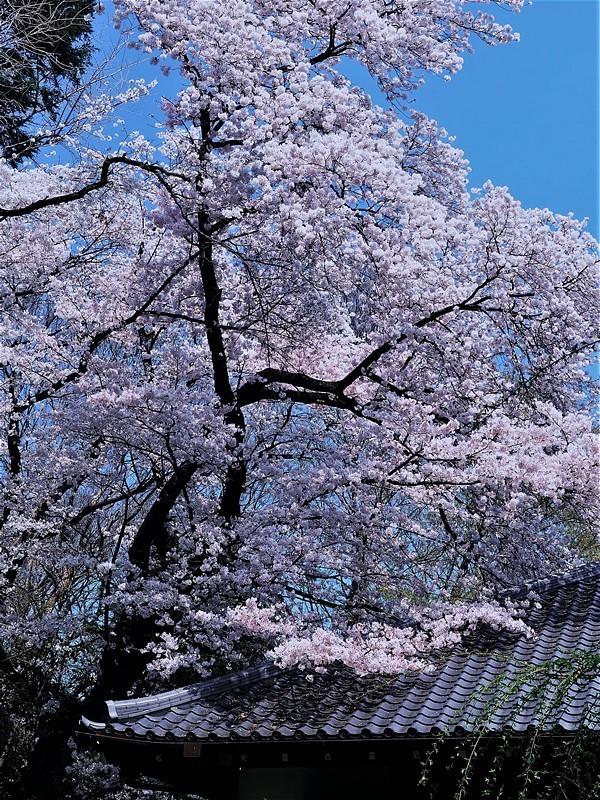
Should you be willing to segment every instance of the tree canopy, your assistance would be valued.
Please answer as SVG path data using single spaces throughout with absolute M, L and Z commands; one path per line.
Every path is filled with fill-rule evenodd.
M 117 0 L 116 22 L 140 52 L 181 74 L 180 90 L 161 101 L 164 122 L 155 136 L 126 129 L 116 138 L 114 118 L 153 89 L 142 82 L 87 92 L 76 163 L 14 168 L 24 151 L 7 150 L 0 165 L 1 389 L 0 679 L 4 689 L 5 784 L 16 798 L 69 797 L 68 742 L 79 711 L 103 700 L 225 671 L 271 656 L 283 664 L 338 660 L 361 672 L 422 668 L 432 651 L 454 644 L 479 621 L 519 628 L 519 619 L 493 601 L 493 591 L 574 563 L 596 515 L 596 447 L 591 414 L 593 385 L 588 368 L 597 338 L 596 245 L 583 223 L 547 210 L 526 210 L 504 189 L 488 184 L 472 197 L 467 190 L 467 162 L 432 121 L 415 111 L 408 122 L 395 112 L 425 72 L 454 73 L 472 36 L 493 45 L 511 40 L 513 33 L 469 2 L 348 0 Z M 0 92 L 16 121 L 39 107 L 28 82 L 78 74 L 86 58 L 74 35 L 50 47 L 56 72 L 43 52 L 24 77 L 22 101 Z M 357 60 L 376 78 L 391 104 L 383 110 L 344 75 L 342 57 Z M 79 14 L 86 3 L 59 4 Z

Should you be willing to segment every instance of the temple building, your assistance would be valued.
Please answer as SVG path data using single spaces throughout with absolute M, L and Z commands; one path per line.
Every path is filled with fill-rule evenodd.
M 320 673 L 266 664 L 146 698 L 107 701 L 104 721 L 81 720 L 81 736 L 101 750 L 108 761 L 118 763 L 131 784 L 162 786 L 214 800 L 326 800 L 454 798 L 461 789 L 464 797 L 584 798 L 586 787 L 600 771 L 600 563 L 593 563 L 562 576 L 528 584 L 505 594 L 526 607 L 524 618 L 535 636 L 519 635 L 482 626 L 461 647 L 440 656 L 433 669 L 425 674 L 358 676 L 337 663 Z

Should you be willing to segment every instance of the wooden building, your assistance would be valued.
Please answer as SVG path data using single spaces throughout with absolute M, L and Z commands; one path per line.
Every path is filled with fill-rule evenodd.
M 104 721 L 82 719 L 81 735 L 101 749 L 109 761 L 119 762 L 129 782 L 149 780 L 214 800 L 407 800 L 414 798 L 452 798 L 462 785 L 465 797 L 512 797 L 543 798 L 564 797 L 582 800 L 600 773 L 600 563 L 586 565 L 566 575 L 526 585 L 510 593 L 511 599 L 530 603 L 524 619 L 535 632 L 534 638 L 481 628 L 465 646 L 441 658 L 433 671 L 421 675 L 359 677 L 337 664 L 318 674 L 266 664 L 150 697 L 107 702 Z

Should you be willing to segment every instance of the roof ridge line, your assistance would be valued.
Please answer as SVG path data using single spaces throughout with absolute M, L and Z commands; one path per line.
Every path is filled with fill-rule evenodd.
M 250 667 L 228 674 L 215 677 L 176 689 L 152 695 L 115 701 L 111 700 L 106 701 L 109 719 L 118 721 L 121 716 L 134 716 L 150 713 L 187 702 L 210 696 L 228 686 L 244 686 L 261 679 L 268 678 L 283 670 L 272 662 L 265 662 L 262 664 Z
M 562 586 L 566 586 L 589 578 L 600 577 L 600 561 L 595 561 L 582 564 L 564 573 L 558 573 L 547 576 L 543 578 L 533 579 L 526 581 L 519 585 L 507 588 L 500 591 L 497 596 L 503 599 L 518 598 L 530 592 L 535 592 L 552 591 Z

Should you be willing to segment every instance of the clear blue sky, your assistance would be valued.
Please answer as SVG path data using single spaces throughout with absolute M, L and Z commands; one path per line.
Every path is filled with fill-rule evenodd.
M 599 24 L 599 0 L 535 0 L 518 15 L 491 4 L 489 8 L 499 22 L 510 24 L 521 36 L 521 41 L 492 48 L 474 40 L 474 53 L 464 55 L 464 67 L 448 83 L 440 77 L 428 75 L 425 83 L 415 94 L 412 105 L 434 119 L 454 137 L 456 146 L 463 150 L 471 165 L 470 184 L 475 188 L 489 179 L 495 184 L 508 186 L 512 194 L 527 207 L 546 207 L 558 213 L 574 213 L 577 218 L 589 217 L 589 229 L 599 237 L 599 65 L 598 58 Z M 361 83 L 377 102 L 384 104 L 384 99 L 368 75 L 347 63 L 344 70 L 349 77 Z
M 474 53 L 466 55 L 463 69 L 448 83 L 433 77 L 417 92 L 414 105 L 435 119 L 456 137 L 456 145 L 464 151 L 471 164 L 471 184 L 478 187 L 489 178 L 497 185 L 507 185 L 513 195 L 528 207 L 547 207 L 559 213 L 573 212 L 577 218 L 590 217 L 590 230 L 598 237 L 599 225 L 599 95 L 598 78 L 599 0 L 535 0 L 518 15 L 493 10 L 497 20 L 507 20 L 521 35 L 521 42 L 493 48 L 478 44 Z

